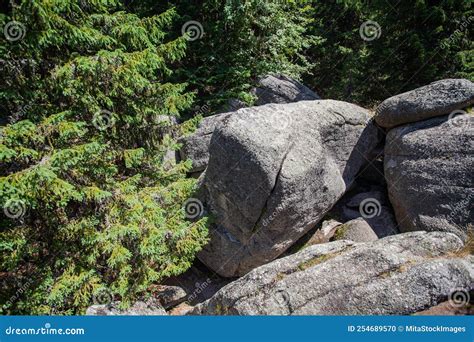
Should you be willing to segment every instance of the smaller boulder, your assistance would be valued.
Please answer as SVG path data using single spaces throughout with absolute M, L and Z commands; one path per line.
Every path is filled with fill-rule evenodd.
M 417 89 L 394 96 L 382 102 L 377 109 L 375 120 L 378 125 L 386 128 L 390 128 L 404 124 L 415 122 L 438 116 L 449 114 L 454 111 L 474 104 L 474 83 L 465 79 L 446 79 L 438 81 Z
M 380 238 L 393 235 L 400 233 L 392 208 L 385 190 L 379 186 L 362 187 L 358 186 L 343 196 L 332 210 L 331 212 L 343 222 L 361 218 L 370 226 L 372 231 Z
M 181 303 L 186 300 L 187 295 L 185 291 L 179 286 L 159 285 L 155 290 L 154 296 L 159 300 L 162 306 L 166 309 L 173 307 Z
M 182 303 L 171 310 L 170 309 L 169 315 L 172 316 L 182 316 L 186 315 L 191 312 L 194 308 L 194 306 L 192 306 L 186 303 Z
M 365 219 L 361 218 L 357 218 L 338 226 L 334 235 L 334 240 L 350 240 L 356 242 L 367 242 L 374 241 L 378 239 L 377 235 L 369 224 Z
M 257 98 L 255 105 L 259 106 L 271 103 L 288 103 L 306 100 L 317 100 L 321 98 L 318 95 L 310 89 L 299 82 L 289 77 L 282 75 L 267 75 L 260 79 L 256 88 L 252 91 Z
M 321 228 L 316 230 L 314 233 L 305 244 L 305 246 L 310 246 L 310 245 L 326 243 L 331 241 L 338 227 L 342 225 L 342 223 L 337 221 L 333 219 L 323 221 Z

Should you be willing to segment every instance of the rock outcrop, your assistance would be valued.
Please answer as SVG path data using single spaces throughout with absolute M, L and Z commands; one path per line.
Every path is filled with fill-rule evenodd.
M 355 243 L 348 241 L 338 241 L 311 246 L 293 255 L 277 260 L 253 270 L 248 274 L 224 287 L 210 299 L 198 305 L 191 314 L 218 315 L 406 315 L 421 311 L 452 298 L 453 294 L 468 293 L 472 289 L 474 282 L 473 256 L 466 256 L 462 253 L 463 243 L 455 234 L 441 232 L 413 232 L 387 237 L 373 242 Z
M 257 106 L 271 103 L 290 103 L 305 100 L 318 100 L 319 96 L 301 83 L 283 75 L 269 75 L 260 79 L 257 87 L 252 91 L 257 98 L 256 103 Z M 209 157 L 209 147 L 211 140 L 212 134 L 217 125 L 232 112 L 228 112 L 204 118 L 199 125 L 198 129 L 191 135 L 180 140 L 183 146 L 180 151 L 180 156 L 182 160 L 191 159 L 193 163 L 191 172 L 201 172 L 206 168 Z M 236 100 L 232 100 L 227 104 L 226 109 L 235 110 L 244 106 L 243 102 Z
M 377 109 L 375 120 L 382 127 L 389 128 L 408 123 L 416 122 L 438 116 L 449 114 L 454 111 L 468 106 L 474 104 L 474 83 L 465 79 L 446 79 L 435 82 L 423 87 L 401 94 L 392 97 L 384 101 Z
M 160 316 L 167 315 L 166 310 L 162 307 L 160 303 L 152 300 L 145 301 L 136 301 L 133 305 L 126 309 L 120 309 L 120 302 L 113 302 L 109 304 L 94 305 L 89 307 L 86 312 L 86 315 L 97 316 L 114 316 L 118 315 L 129 316 Z
M 208 267 L 225 277 L 239 276 L 276 258 L 323 218 L 351 184 L 357 174 L 378 142 L 378 129 L 371 123 L 369 111 L 352 104 L 330 100 L 320 100 L 278 105 L 273 104 L 243 109 L 224 118 L 212 135 L 209 164 L 203 179 L 204 200 L 216 219 L 214 228 L 210 232 L 211 241 L 198 256 Z
M 299 82 L 289 77 L 282 75 L 268 75 L 261 78 L 258 83 L 256 88 L 252 92 L 257 98 L 255 105 L 259 106 L 271 103 L 289 103 L 310 100 L 319 100 L 320 98 L 317 94 L 310 89 Z
M 202 172 L 207 166 L 209 158 L 209 151 L 212 135 L 215 129 L 221 122 L 225 118 L 232 114 L 230 113 L 223 113 L 203 118 L 195 132 L 191 135 L 183 138 L 179 141 L 182 145 L 179 153 L 182 160 L 190 159 L 192 162 L 192 167 L 191 172 Z
M 389 131 L 387 138 L 385 150 L 385 176 L 387 181 L 390 200 L 393 206 L 399 227 L 403 231 L 423 230 L 432 231 L 446 231 L 455 233 L 462 237 L 466 236 L 468 225 L 474 223 L 474 178 L 472 173 L 474 169 L 474 123 L 472 115 L 466 114 L 457 117 L 456 122 L 447 116 L 434 118 L 398 127 Z M 465 124 L 458 125 L 459 121 Z

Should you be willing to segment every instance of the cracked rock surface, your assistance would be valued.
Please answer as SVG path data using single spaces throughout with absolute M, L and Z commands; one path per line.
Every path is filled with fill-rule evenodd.
M 472 290 L 474 283 L 473 255 L 466 256 L 458 251 L 464 246 L 460 238 L 451 233 L 439 232 L 412 232 L 387 237 L 373 242 L 357 243 L 345 240 L 310 246 L 295 254 L 279 259 L 255 269 L 243 277 L 225 286 L 210 299 L 200 304 L 193 310 L 192 314 L 215 315 L 407 315 L 424 310 L 447 300 L 453 291 L 467 291 Z
M 289 77 L 282 75 L 268 75 L 261 78 L 256 88 L 252 91 L 257 98 L 255 105 L 258 106 L 271 103 L 291 103 L 306 100 L 318 100 L 319 96 L 311 90 L 299 82 Z M 201 172 L 206 168 L 209 157 L 209 148 L 213 131 L 224 119 L 234 112 L 233 111 L 206 117 L 201 121 L 197 130 L 191 135 L 180 140 L 183 145 L 180 151 L 180 156 L 182 160 L 191 159 L 193 164 L 191 172 Z M 231 108 L 242 107 L 246 105 L 243 103 L 236 100 L 230 102 L 227 107 Z
M 210 159 L 202 182 L 203 198 L 208 208 L 215 218 L 214 228 L 210 232 L 211 241 L 199 255 L 200 260 L 219 274 L 226 277 L 240 276 L 259 266 L 275 259 L 310 229 L 318 223 L 344 193 L 379 141 L 378 129 L 371 123 L 369 111 L 352 104 L 330 100 L 320 100 L 283 104 L 274 104 L 242 109 L 224 118 L 213 133 L 210 148 Z
M 389 196 L 401 231 L 423 230 L 430 231 L 446 231 L 455 233 L 464 239 L 467 235 L 468 225 L 474 223 L 474 179 L 472 175 L 474 168 L 474 121 L 470 114 L 457 116 L 455 121 L 449 120 L 447 116 L 434 118 L 398 127 L 389 131 L 385 148 L 385 175 L 388 187 Z
M 381 103 L 377 109 L 375 120 L 381 127 L 390 128 L 400 125 L 427 119 L 438 116 L 449 114 L 453 111 L 461 109 L 470 105 L 474 104 L 474 83 L 466 79 L 444 79 L 416 89 L 394 96 Z

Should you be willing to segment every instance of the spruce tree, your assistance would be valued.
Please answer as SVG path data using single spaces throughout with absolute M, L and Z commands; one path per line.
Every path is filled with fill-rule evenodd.
M 174 138 L 189 128 L 173 125 L 173 119 L 192 104 L 194 94 L 186 92 L 186 84 L 169 82 L 174 65 L 185 56 L 186 40 L 182 37 L 168 39 L 167 29 L 177 15 L 173 8 L 155 16 L 141 17 L 126 11 L 120 0 L 42 0 L 21 2 L 0 15 L 0 23 L 6 33 L 0 48 L 2 83 L 0 91 L 0 115 L 5 126 L 0 126 L 0 225 L 1 309 L 3 313 L 62 314 L 80 313 L 97 298 L 122 301 L 123 307 L 146 292 L 150 285 L 183 272 L 190 266 L 196 253 L 207 242 L 206 218 L 194 214 L 191 221 L 184 205 L 194 191 L 195 181 L 185 177 L 190 165 L 189 161 L 175 164 L 165 158 L 177 145 Z

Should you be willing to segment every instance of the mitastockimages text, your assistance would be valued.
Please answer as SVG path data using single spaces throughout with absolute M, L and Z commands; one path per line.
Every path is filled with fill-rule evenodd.
M 407 325 L 405 329 L 406 332 L 442 332 L 457 333 L 461 333 L 466 332 L 466 327 L 441 326 L 437 325 L 438 326 L 428 326 L 424 325 L 420 326 L 412 325 Z

